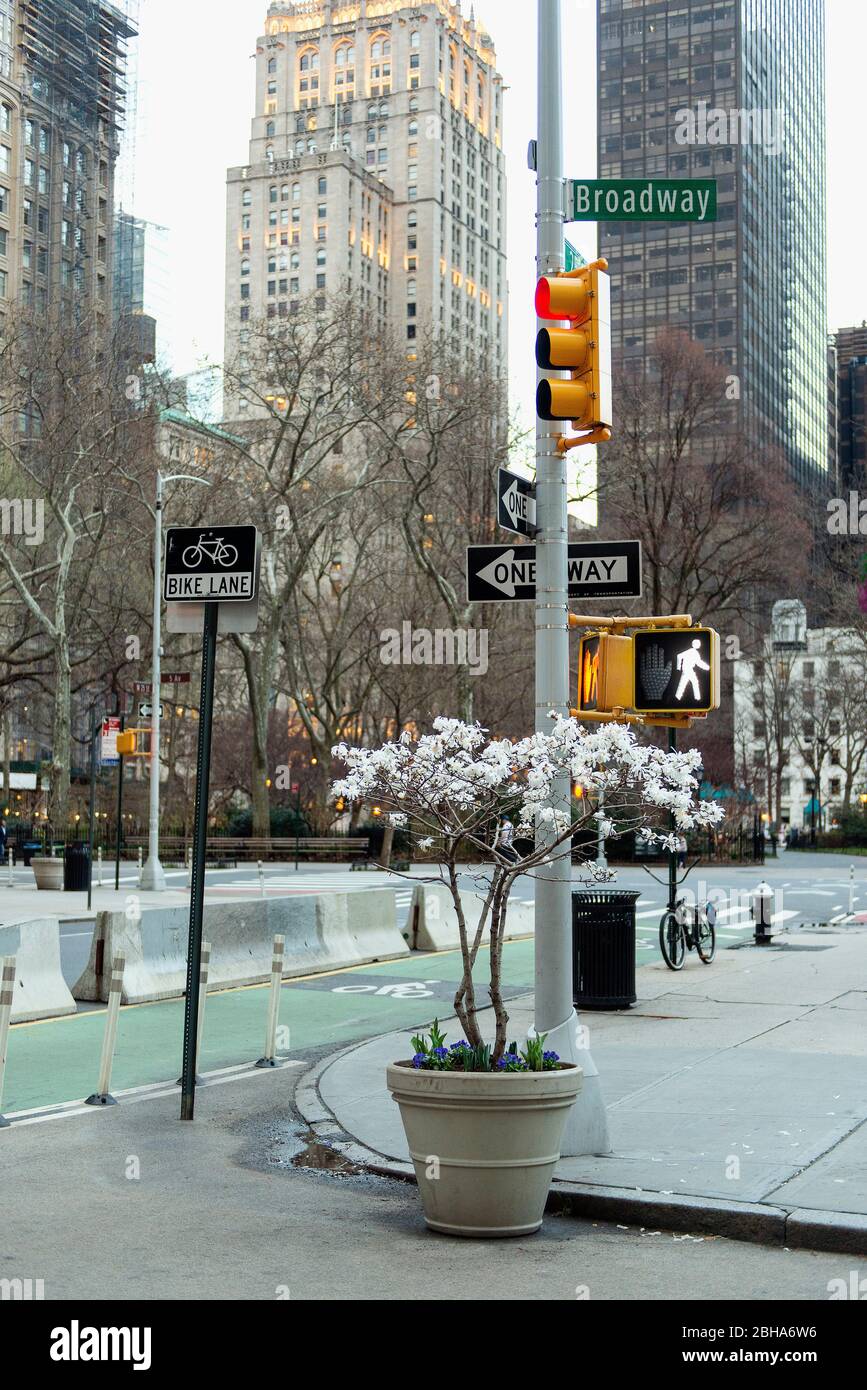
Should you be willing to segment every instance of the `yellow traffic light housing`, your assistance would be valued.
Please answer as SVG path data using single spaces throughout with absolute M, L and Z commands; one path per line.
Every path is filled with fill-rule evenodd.
M 536 361 L 541 370 L 569 371 L 570 380 L 543 378 L 537 387 L 537 413 L 541 419 L 553 421 L 571 421 L 575 429 L 591 431 L 610 428 L 612 420 L 610 321 L 610 280 L 607 274 L 607 261 L 601 259 L 577 270 L 561 275 L 541 278 L 536 286 L 536 315 L 540 320 L 568 321 L 569 327 L 541 328 L 536 339 Z
M 136 750 L 136 736 L 134 731 L 127 731 L 118 733 L 116 742 L 118 755 L 121 756 L 134 754 Z
M 605 712 L 617 709 L 626 709 L 631 706 L 633 683 L 633 644 L 631 638 L 604 632 L 582 637 L 579 650 L 578 689 L 577 712 Z

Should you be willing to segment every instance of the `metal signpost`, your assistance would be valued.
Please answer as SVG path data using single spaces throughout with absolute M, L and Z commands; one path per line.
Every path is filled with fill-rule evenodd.
M 220 603 L 228 602 L 256 603 L 258 536 L 255 526 L 203 528 L 172 528 L 167 531 L 164 591 L 167 602 L 185 599 L 203 604 L 203 643 L 190 912 L 183 1041 L 181 1120 L 194 1119 L 197 1026 L 199 1017 L 203 908 L 216 653 Z
M 573 542 L 568 544 L 567 590 L 569 599 L 588 599 L 642 597 L 642 562 L 640 541 L 630 541 L 611 541 Z M 467 547 L 467 589 L 469 602 L 479 602 L 498 600 L 533 601 L 537 598 L 538 549 L 536 545 L 482 545 Z

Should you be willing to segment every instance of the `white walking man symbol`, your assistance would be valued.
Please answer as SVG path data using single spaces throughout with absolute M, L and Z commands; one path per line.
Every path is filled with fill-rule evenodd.
M 700 653 L 701 639 L 694 639 L 689 649 L 678 654 L 676 658 L 676 667 L 682 674 L 675 696 L 675 701 L 680 701 L 685 693 L 687 686 L 691 683 L 694 701 L 699 701 L 701 697 L 698 674 L 698 670 L 710 671 L 710 665 L 703 662 Z

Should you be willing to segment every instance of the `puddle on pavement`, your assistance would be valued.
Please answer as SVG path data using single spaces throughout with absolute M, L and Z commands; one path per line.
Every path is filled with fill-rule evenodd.
M 365 1170 L 347 1159 L 341 1152 L 327 1143 L 318 1139 L 311 1131 L 302 1137 L 309 1141 L 306 1147 L 291 1159 L 293 1166 L 315 1170 L 333 1172 L 343 1175 L 353 1175 L 362 1174 Z

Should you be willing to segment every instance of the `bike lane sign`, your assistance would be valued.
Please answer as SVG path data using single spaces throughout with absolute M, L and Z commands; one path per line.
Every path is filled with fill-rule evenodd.
M 164 577 L 164 597 L 167 603 L 200 603 L 249 602 L 256 598 L 257 578 L 257 528 L 253 526 L 214 526 L 190 528 L 174 527 L 167 529 Z

